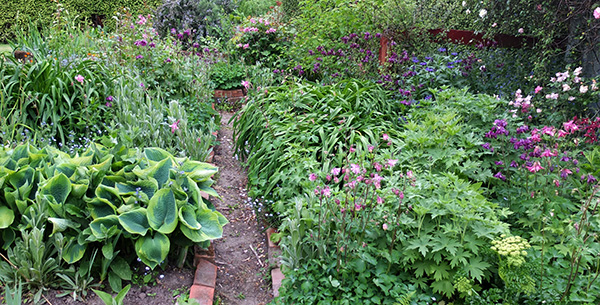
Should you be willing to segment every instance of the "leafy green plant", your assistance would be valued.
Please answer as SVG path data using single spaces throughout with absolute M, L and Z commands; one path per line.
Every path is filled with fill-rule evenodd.
M 22 285 L 20 281 L 15 287 L 13 291 L 8 284 L 3 288 L 5 289 L 4 294 L 5 303 L 8 305 L 21 305 L 22 303 Z
M 101 281 L 107 279 L 111 287 L 116 290 L 120 289 L 122 280 L 131 280 L 131 267 L 123 257 L 137 256 L 143 263 L 153 269 L 165 261 L 172 249 L 179 248 L 184 254 L 191 245 L 220 237 L 227 220 L 206 200 L 202 198 L 201 191 L 219 197 L 211 187 L 213 181 L 209 178 L 217 172 L 217 168 L 208 164 L 183 158 L 176 158 L 164 150 L 156 148 L 147 148 L 142 151 L 127 149 L 120 144 L 109 150 L 95 143 L 83 153 L 74 157 L 49 146 L 39 150 L 25 143 L 13 149 L 5 148 L 0 151 L 0 182 L 5 195 L 0 202 L 3 209 L 2 233 L 5 249 L 15 244 L 14 249 L 8 249 L 8 258 L 15 261 L 14 265 L 21 266 L 18 272 L 32 285 L 45 288 L 55 280 L 54 271 L 58 271 L 59 262 L 90 264 L 91 259 L 83 258 L 101 252 L 99 271 Z M 34 224 L 52 223 L 52 240 L 59 239 L 61 247 L 44 248 L 45 237 L 34 225 L 30 237 L 28 231 L 19 229 L 33 224 L 29 213 L 33 206 L 42 212 Z M 2 275 L 11 276 L 13 270 L 4 263 Z M 90 282 L 73 282 L 77 290 Z M 16 234 L 22 230 L 23 240 Z
M 79 266 L 79 270 L 74 270 L 73 266 L 57 274 L 64 282 L 61 288 L 66 291 L 58 294 L 57 297 L 62 297 L 68 295 L 72 296 L 74 300 L 81 300 L 86 297 L 89 289 L 93 287 L 98 287 L 99 283 L 94 283 L 94 278 L 92 275 L 92 271 L 93 263 L 99 250 L 96 249 L 89 259 L 83 259 Z
M 128 285 L 122 289 L 114 298 L 110 294 L 103 291 L 92 289 L 97 296 L 103 301 L 105 305 L 120 305 L 124 304 L 123 301 L 129 291 L 132 285 Z
M 209 78 L 212 84 L 212 87 L 216 89 L 226 90 L 243 88 L 242 81 L 245 80 L 246 76 L 245 70 L 243 65 L 232 62 L 218 62 L 212 66 L 209 74 Z

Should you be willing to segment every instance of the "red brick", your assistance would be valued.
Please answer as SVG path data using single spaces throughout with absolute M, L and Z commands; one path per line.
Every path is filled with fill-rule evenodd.
M 205 286 L 198 285 L 194 285 L 191 287 L 190 294 L 190 298 L 196 299 L 199 303 L 201 305 L 211 305 L 213 304 L 214 292 L 214 288 Z
M 278 297 L 279 295 L 279 289 L 281 286 L 282 281 L 284 278 L 284 276 L 281 271 L 280 268 L 276 268 L 271 270 L 272 280 L 273 293 L 274 297 Z
M 214 263 L 215 255 L 214 246 L 212 242 L 211 243 L 208 249 L 204 249 L 198 246 L 195 246 L 194 265 L 195 266 L 197 266 L 201 259 L 204 259 L 212 263 Z
M 206 162 L 211 163 L 213 162 L 214 158 L 214 150 L 212 150 L 209 154 L 206 160 Z
M 271 239 L 271 235 L 278 232 L 277 231 L 277 230 L 271 227 L 266 230 L 267 235 L 267 239 L 269 248 L 278 248 L 278 245 L 272 242 Z
M 203 198 L 208 200 L 210 197 L 211 196 L 207 193 L 202 191 L 200 193 Z
M 208 260 L 201 259 L 198 263 L 197 269 L 196 269 L 194 281 L 194 285 L 202 285 L 210 287 L 215 287 L 217 272 L 217 266 L 207 261 Z

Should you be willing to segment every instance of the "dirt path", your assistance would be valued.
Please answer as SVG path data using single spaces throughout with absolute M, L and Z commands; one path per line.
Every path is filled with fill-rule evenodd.
M 267 246 L 264 226 L 258 224 L 253 208 L 249 205 L 246 188 L 247 182 L 246 173 L 233 154 L 233 132 L 232 125 L 227 123 L 232 118 L 232 113 L 222 113 L 221 128 L 218 134 L 219 146 L 215 147 L 214 163 L 219 167 L 219 176 L 214 188 L 223 197 L 223 201 L 217 200 L 213 202 L 218 210 L 229 219 L 230 223 L 224 227 L 224 238 L 214 241 L 215 255 L 215 261 L 218 266 L 218 270 L 215 294 L 215 304 L 230 305 L 253 305 L 266 304 L 272 300 L 272 296 L 269 271 L 267 265 Z

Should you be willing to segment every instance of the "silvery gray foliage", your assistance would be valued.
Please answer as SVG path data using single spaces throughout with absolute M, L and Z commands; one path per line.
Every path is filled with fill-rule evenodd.
M 224 28 L 222 22 L 222 16 L 231 13 L 234 9 L 234 5 L 231 0 L 166 0 L 156 11 L 155 21 L 154 25 L 160 36 L 165 37 L 171 35 L 181 41 L 184 46 L 188 46 L 195 42 L 199 42 L 200 37 L 212 36 L 218 38 L 223 36 Z

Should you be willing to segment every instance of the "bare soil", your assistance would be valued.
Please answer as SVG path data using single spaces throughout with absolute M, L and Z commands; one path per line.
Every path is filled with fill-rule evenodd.
M 230 223 L 225 227 L 223 238 L 214 242 L 215 254 L 215 262 L 218 266 L 217 282 L 215 292 L 215 305 L 218 300 L 222 305 L 255 305 L 266 304 L 272 300 L 271 282 L 267 259 L 267 251 L 266 228 L 257 219 L 253 207 L 249 204 L 247 194 L 247 178 L 246 173 L 233 153 L 233 130 L 232 125 L 227 123 L 234 114 L 228 113 L 221 113 L 221 128 L 218 135 L 219 146 L 215 148 L 214 164 L 219 167 L 219 177 L 214 188 L 224 199 L 213 201 L 217 209 L 229 219 Z

